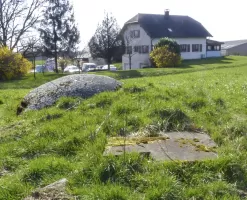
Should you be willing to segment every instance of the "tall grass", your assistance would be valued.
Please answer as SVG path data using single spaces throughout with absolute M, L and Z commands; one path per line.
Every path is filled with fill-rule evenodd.
M 26 112 L 17 117 L 16 109 L 19 102 L 31 88 L 51 79 L 51 76 L 39 77 L 33 84 L 31 78 L 10 82 L 1 87 L 0 96 L 0 175 L 0 199 L 21 199 L 30 194 L 35 188 L 44 186 L 64 177 L 69 179 L 68 191 L 80 199 L 240 199 L 244 197 L 247 184 L 247 167 L 246 163 L 247 147 L 246 143 L 247 123 L 247 83 L 246 79 L 247 69 L 243 63 L 247 62 L 247 58 L 231 58 L 244 65 L 236 67 L 234 63 L 224 63 L 224 68 L 162 76 L 150 76 L 122 80 L 123 88 L 116 92 L 105 92 L 86 100 L 70 98 L 61 98 L 53 107 L 37 111 Z M 121 135 L 123 128 L 129 133 L 146 129 L 153 126 L 155 130 L 172 131 L 201 131 L 206 132 L 219 144 L 217 150 L 219 158 L 213 161 L 189 162 L 156 162 L 135 154 L 116 157 L 107 157 L 103 155 L 108 137 Z M 204 68 L 214 64 L 205 63 Z M 148 69 L 149 72 L 156 73 L 154 69 Z M 51 74 L 52 78 L 58 77 Z

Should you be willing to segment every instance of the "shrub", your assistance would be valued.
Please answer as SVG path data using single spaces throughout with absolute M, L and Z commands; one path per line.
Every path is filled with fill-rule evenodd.
M 155 48 L 164 47 L 164 46 L 168 46 L 169 50 L 170 51 L 179 55 L 180 55 L 180 47 L 178 43 L 176 41 L 169 38 L 161 38 L 157 44 L 156 43 Z
M 180 65 L 181 63 L 181 58 L 180 54 L 178 54 L 174 52 L 170 51 L 169 46 L 166 45 L 166 46 L 159 47 L 154 49 L 150 54 L 151 59 L 158 68 L 167 67 L 175 67 Z
M 32 65 L 27 59 L 23 58 L 21 54 L 13 52 L 6 47 L 2 47 L 4 48 L 0 48 L 0 80 L 7 80 L 11 79 L 18 78 L 28 73 L 29 70 L 31 69 Z

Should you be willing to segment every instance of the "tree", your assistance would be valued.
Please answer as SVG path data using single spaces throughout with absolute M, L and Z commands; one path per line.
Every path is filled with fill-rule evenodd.
M 136 41 L 138 41 L 134 38 L 133 38 L 132 34 L 132 30 L 129 31 L 125 33 L 127 34 L 124 35 L 125 49 L 125 54 L 127 54 L 129 61 L 129 67 L 131 70 L 132 66 L 132 58 L 136 53 L 140 51 L 141 46 L 134 46 L 136 45 Z M 139 48 L 137 49 L 134 48 Z
M 20 40 L 22 40 L 26 33 L 35 26 L 38 21 L 39 23 L 40 15 L 40 10 L 43 8 L 44 2 L 43 0 L 0 0 L 0 47 L 7 47 L 7 46 L 12 50 L 16 48 Z
M 34 72 L 34 78 L 36 78 L 36 58 L 38 55 L 42 55 L 43 52 L 43 48 L 41 42 L 40 44 L 40 39 L 34 36 L 32 36 L 27 39 L 28 40 L 21 41 L 22 47 L 22 55 L 27 58 L 32 59 L 33 66 Z
M 180 47 L 178 43 L 174 40 L 169 38 L 161 38 L 158 42 L 154 47 L 154 49 L 150 54 L 150 58 L 152 63 L 157 67 L 174 67 L 178 66 L 181 62 L 181 56 Z
M 170 50 L 168 45 L 164 45 L 166 46 L 156 47 L 150 54 L 151 59 L 153 60 L 156 66 L 160 68 L 165 67 L 175 67 L 181 64 L 181 58 L 180 54 L 175 53 Z
M 99 24 L 94 35 L 91 39 L 88 44 L 91 56 L 95 59 L 96 58 L 101 58 L 105 59 L 108 65 L 108 69 L 110 69 L 110 65 L 116 51 L 122 44 L 123 42 L 119 34 L 120 30 L 116 20 L 113 16 L 108 13 L 106 13 L 104 18 L 101 24 Z
M 174 40 L 169 38 L 161 38 L 157 44 L 156 43 L 155 48 L 166 46 L 168 46 L 169 51 L 173 52 L 179 55 L 181 55 L 180 48 L 179 44 Z
M 77 46 L 79 42 L 80 34 L 77 27 L 75 23 L 73 8 L 69 3 L 69 0 L 48 0 L 48 7 L 44 13 L 44 17 L 41 23 L 41 28 L 39 29 L 41 38 L 43 40 L 46 54 L 50 56 L 55 57 L 55 70 L 58 74 L 58 54 L 63 52 L 69 55 L 76 50 Z

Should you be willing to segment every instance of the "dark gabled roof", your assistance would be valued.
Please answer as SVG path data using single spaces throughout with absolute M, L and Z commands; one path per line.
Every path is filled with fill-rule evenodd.
M 207 39 L 206 42 L 208 45 L 221 45 L 225 43 L 223 42 L 221 42 L 213 40 Z
M 237 40 L 233 41 L 225 41 L 223 46 L 222 44 L 222 49 L 229 49 L 243 44 L 247 43 L 247 40 Z
M 125 26 L 129 24 L 138 23 L 139 23 L 142 28 L 144 29 L 151 38 L 155 38 L 168 37 L 177 38 L 202 37 L 212 37 L 212 35 L 204 28 L 202 24 L 195 20 L 190 17 L 186 16 L 169 15 L 168 17 L 165 17 L 165 15 L 149 14 L 138 14 L 125 23 Z

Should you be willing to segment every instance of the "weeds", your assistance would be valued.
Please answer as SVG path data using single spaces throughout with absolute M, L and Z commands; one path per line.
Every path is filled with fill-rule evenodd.
M 179 109 L 174 110 L 172 109 L 163 109 L 159 110 L 155 110 L 152 114 L 151 116 L 158 116 L 158 117 L 161 121 L 160 125 L 159 126 L 161 127 L 160 130 L 165 131 L 179 131 L 188 130 L 188 129 L 190 126 L 191 121 L 189 117 L 183 112 Z

